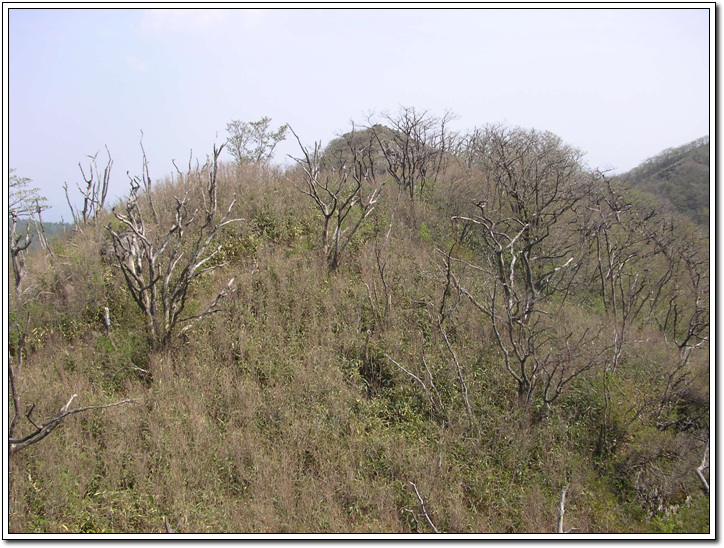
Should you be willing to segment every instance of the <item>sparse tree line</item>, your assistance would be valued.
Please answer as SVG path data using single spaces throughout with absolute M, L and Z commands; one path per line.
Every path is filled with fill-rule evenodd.
M 448 355 L 469 430 L 475 435 L 482 414 L 470 392 L 472 364 L 462 361 L 454 334 L 463 309 L 473 310 L 481 337 L 490 337 L 498 366 L 507 373 L 518 400 L 536 422 L 547 419 L 565 390 L 582 379 L 601 390 L 604 403 L 596 447 L 601 455 L 614 452 L 625 428 L 644 420 L 662 431 L 690 431 L 700 438 L 690 451 L 707 451 L 696 473 L 709 492 L 704 472 L 708 453 L 708 408 L 694 414 L 681 413 L 698 372 L 690 366 L 696 353 L 709 351 L 709 256 L 698 234 L 616 180 L 582 165 L 582 154 L 551 133 L 490 125 L 460 135 L 449 130 L 452 114 L 438 115 L 403 107 L 396 113 L 369 118 L 323 148 L 320 141 L 308 146 L 290 125 L 271 130 L 269 117 L 250 123 L 231 121 L 228 141 L 213 151 L 204 164 L 179 173 L 172 200 L 158 205 L 142 144 L 143 174 L 131 178 L 129 196 L 107 216 L 106 200 L 112 165 L 111 156 L 101 174 L 92 155 L 88 171 L 82 168 L 82 205 L 74 208 L 65 186 L 75 226 L 80 231 L 106 221 L 106 257 L 121 274 L 132 299 L 146 320 L 146 334 L 157 350 L 166 346 L 200 320 L 223 311 L 224 300 L 236 290 L 233 274 L 211 302 L 189 311 L 190 296 L 203 276 L 228 265 L 219 258 L 221 236 L 226 227 L 245 221 L 234 216 L 235 200 L 219 204 L 219 163 L 224 147 L 238 164 L 268 165 L 278 144 L 291 132 L 301 151 L 283 175 L 316 213 L 318 247 L 328 276 L 340 270 L 353 243 L 365 229 L 373 233 L 378 284 L 366 290 L 376 318 L 366 333 L 365 353 L 391 312 L 396 284 L 409 282 L 390 279 L 386 244 L 396 227 L 397 204 L 406 199 L 413 213 L 434 186 L 455 183 L 460 190 L 449 213 L 449 233 L 436 243 L 438 262 L 428 268 L 440 285 L 437 300 L 424 305 Z M 133 400 L 70 410 L 71 398 L 58 414 L 39 425 L 31 418 L 32 406 L 23 413 L 14 380 L 22 366 L 25 335 L 32 321 L 27 306 L 40 292 L 26 280 L 25 260 L 30 237 L 16 232 L 17 219 L 27 217 L 42 230 L 43 200 L 24 178 L 11 177 L 9 249 L 14 282 L 13 305 L 16 318 L 10 327 L 18 340 L 8 364 L 14 413 L 9 430 L 11 454 L 45 437 L 70 414 L 127 403 Z M 658 366 L 665 388 L 620 417 L 613 417 L 610 402 L 621 391 L 616 377 L 648 331 L 659 333 L 677 357 Z M 456 420 L 424 355 L 412 365 L 388 349 L 384 355 L 424 395 L 442 428 Z M 385 198 L 390 214 L 381 225 L 375 214 Z M 424 518 L 437 533 L 417 487 L 413 484 Z M 22 417 L 35 429 L 25 436 L 15 435 Z M 561 494 L 558 530 L 562 533 L 566 487 Z M 578 313 L 579 306 L 592 311 L 587 317 Z

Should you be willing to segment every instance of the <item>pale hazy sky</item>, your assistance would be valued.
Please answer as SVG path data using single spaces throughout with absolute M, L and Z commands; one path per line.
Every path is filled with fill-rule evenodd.
M 396 111 L 401 104 L 439 114 L 449 110 L 458 115 L 453 129 L 462 130 L 497 122 L 550 131 L 584 152 L 588 166 L 625 171 L 666 148 L 684 144 L 710 133 L 710 21 L 714 3 L 686 9 L 581 9 L 246 9 L 212 10 L 170 9 L 16 9 L 6 3 L 3 15 L 7 30 L 5 77 L 7 166 L 33 181 L 54 206 L 43 218 L 52 221 L 72 219 L 61 187 L 66 181 L 72 191 L 81 179 L 78 162 L 97 152 L 102 167 L 107 144 L 114 160 L 110 194 L 116 197 L 128 193 L 128 173 L 141 174 L 140 133 L 142 129 L 151 177 L 159 179 L 173 171 L 172 159 L 186 166 L 191 148 L 202 162 L 214 144 L 226 140 L 226 123 L 234 119 L 253 121 L 268 115 L 276 126 L 289 122 L 305 143 L 327 142 L 372 111 Z M 289 140 L 280 146 L 277 161 L 298 151 Z

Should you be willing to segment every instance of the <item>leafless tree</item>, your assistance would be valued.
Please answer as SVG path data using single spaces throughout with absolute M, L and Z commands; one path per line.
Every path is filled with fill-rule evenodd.
M 708 241 L 702 239 L 698 232 L 669 220 L 670 226 L 664 225 L 661 230 L 652 231 L 650 238 L 666 259 L 664 263 L 669 274 L 669 281 L 652 316 L 656 325 L 664 335 L 668 344 L 675 346 L 679 358 L 665 366 L 666 383 L 655 414 L 656 427 L 685 430 L 707 422 L 706 417 L 709 411 L 709 405 L 695 405 L 699 412 L 677 413 L 676 408 L 691 398 L 692 388 L 696 379 L 705 373 L 703 369 L 692 366 L 691 361 L 694 353 L 708 350 L 710 330 Z
M 18 213 L 10 210 L 9 237 L 9 248 L 10 256 L 14 278 L 16 295 L 22 293 L 21 283 L 26 272 L 25 261 L 27 250 L 32 242 L 32 238 L 28 231 L 18 232 Z
M 16 338 L 14 349 L 16 362 L 21 363 L 23 358 L 25 337 L 30 325 L 30 319 L 29 304 L 38 297 L 37 287 L 26 282 L 26 263 L 27 253 L 32 241 L 30 226 L 34 224 L 39 235 L 45 232 L 42 226 L 41 210 L 45 207 L 45 199 L 38 194 L 38 189 L 29 187 L 30 179 L 15 176 L 12 169 L 9 180 L 9 213 L 8 249 L 14 284 L 14 291 L 9 303 L 15 313 L 8 327 L 9 333 L 13 333 Z M 25 226 L 23 230 L 18 227 L 21 220 L 25 222 Z
M 696 388 L 696 380 L 707 373 L 703 367 L 692 366 L 691 359 L 694 352 L 707 348 L 709 337 L 709 318 L 708 243 L 706 237 L 686 220 L 667 210 L 654 200 L 629 189 L 625 183 L 598 173 L 597 183 L 585 201 L 586 216 L 581 216 L 582 243 L 590 259 L 587 275 L 591 290 L 599 295 L 610 325 L 611 335 L 606 367 L 601 369 L 604 402 L 596 451 L 602 453 L 612 449 L 613 429 L 628 428 L 635 423 L 644 422 L 662 430 L 693 431 L 707 427 L 708 403 L 706 395 Z M 657 329 L 663 336 L 664 346 L 671 346 L 670 357 L 658 363 L 651 388 L 634 401 L 619 417 L 617 426 L 610 415 L 612 394 L 621 378 L 626 378 L 627 372 L 619 370 L 632 349 L 643 341 L 633 335 L 644 328 Z
M 657 325 L 670 341 L 674 343 L 681 353 L 683 360 L 687 360 L 691 352 L 708 343 L 710 319 L 709 304 L 709 262 L 707 241 L 703 242 L 699 234 L 669 221 L 661 230 L 651 230 L 650 237 L 666 258 L 672 272 L 668 277 L 671 282 L 671 291 L 667 292 L 667 300 L 661 308 L 666 311 L 656 316 Z
M 223 146 L 213 148 L 213 155 L 196 175 L 199 179 L 203 211 L 192 209 L 190 189 L 181 197 L 175 197 L 176 204 L 170 226 L 163 226 L 154 206 L 150 179 L 144 153 L 144 167 L 142 177 L 131 179 L 131 189 L 124 213 L 114 209 L 114 215 L 125 227 L 124 231 L 116 231 L 108 224 L 107 229 L 112 237 L 116 265 L 122 272 L 132 296 L 146 317 L 148 333 L 154 343 L 162 345 L 168 342 L 178 324 L 187 323 L 182 332 L 190 327 L 190 322 L 220 311 L 219 302 L 232 291 L 234 278 L 222 289 L 211 304 L 201 313 L 183 316 L 190 287 L 199 276 L 225 265 L 211 262 L 219 249 L 211 250 L 212 241 L 223 226 L 242 220 L 230 218 L 235 199 L 220 218 L 217 203 L 217 166 Z M 139 201 L 139 190 L 142 184 L 148 207 L 145 211 Z M 149 223 L 146 218 L 148 210 L 153 218 Z
M 401 107 L 396 114 L 383 113 L 381 123 L 375 123 L 372 119 L 368 120 L 368 128 L 372 133 L 386 161 L 388 172 L 398 184 L 414 201 L 416 193 L 421 197 L 427 184 L 435 180 L 444 165 L 449 147 L 449 136 L 448 124 L 455 117 L 450 113 L 446 113 L 441 117 L 432 116 L 428 111 L 419 111 L 412 107 Z
M 469 398 L 469 392 L 462 365 L 450 341 L 445 324 L 450 319 L 461 304 L 464 292 L 452 268 L 452 253 L 457 244 L 457 241 L 445 255 L 444 266 L 444 281 L 445 285 L 438 313 L 437 324 L 455 368 L 455 372 L 463 399 L 470 429 L 476 424 Z M 467 230 L 463 227 L 463 233 Z
M 595 365 L 591 358 L 571 360 L 590 340 L 592 333 L 562 333 L 553 329 L 556 315 L 564 303 L 581 264 L 581 249 L 575 232 L 570 225 L 576 217 L 576 207 L 590 189 L 590 176 L 580 167 L 580 152 L 565 145 L 554 134 L 490 126 L 477 133 L 474 151 L 479 184 L 479 196 L 474 214 L 469 216 L 457 215 L 452 219 L 461 226 L 459 242 L 474 253 L 474 260 L 456 256 L 451 250 L 445 254 L 446 293 L 452 285 L 489 319 L 506 368 L 518 385 L 518 397 L 528 405 L 542 378 L 544 408 L 548 408 L 570 381 Z M 454 265 L 474 274 L 469 284 L 453 274 Z M 550 296 L 557 294 L 554 305 Z
M 640 320 L 650 323 L 654 317 L 665 289 L 671 283 L 675 268 L 675 259 L 669 251 L 672 239 L 662 240 L 666 232 L 671 233 L 671 225 L 667 231 L 665 217 L 654 204 L 635 203 L 619 184 L 599 174 L 599 183 L 591 194 L 593 203 L 588 206 L 589 212 L 584 242 L 590 243 L 591 255 L 595 257 L 594 277 L 598 280 L 600 294 L 606 311 L 612 319 L 613 337 L 613 356 L 609 367 L 613 372 L 617 369 L 626 346 L 630 342 L 628 334 L 633 325 Z
M 13 347 L 8 358 L 8 378 L 11 398 L 14 412 L 8 427 L 8 447 L 10 456 L 44 439 L 70 415 L 96 409 L 103 409 L 127 403 L 139 403 L 134 400 L 123 400 L 115 403 L 71 409 L 70 406 L 76 395 L 74 394 L 56 415 L 38 425 L 32 417 L 36 404 L 30 404 L 22 416 L 21 397 L 16 379 L 17 368 L 22 365 L 26 352 L 25 343 L 30 324 L 30 316 L 29 305 L 40 296 L 35 285 L 25 285 L 27 271 L 25 267 L 26 253 L 32 239 L 28 231 L 31 220 L 35 224 L 37 233 L 43 238 L 44 234 L 41 215 L 44 200 L 37 195 L 36 189 L 25 192 L 28 180 L 14 179 L 11 183 L 11 196 L 9 245 L 15 288 L 11 306 L 15 313 L 9 327 L 9 332 L 14 334 Z M 16 434 L 23 418 L 33 427 L 27 434 L 20 436 Z M 29 221 L 23 233 L 18 233 L 17 222 L 22 215 Z
M 385 324 L 389 319 L 393 305 L 393 290 L 402 280 L 402 276 L 391 271 L 389 264 L 389 255 L 386 251 L 395 221 L 395 217 L 403 189 L 398 189 L 396 200 L 388 218 L 386 229 L 383 235 L 383 228 L 375 221 L 375 244 L 374 249 L 377 277 L 372 283 L 372 287 L 365 283 L 368 293 L 368 298 L 373 315 L 375 326 Z M 379 215 L 376 220 L 380 219 Z
M 42 211 L 48 207 L 46 199 L 39 194 L 39 189 L 30 186 L 31 179 L 17 176 L 14 169 L 10 169 L 8 196 L 8 213 L 9 217 L 8 232 L 8 247 L 15 286 L 16 299 L 20 298 L 25 289 L 22 288 L 22 281 L 26 272 L 25 266 L 26 254 L 32 242 L 31 224 L 34 227 L 43 247 L 49 250 L 42 221 Z M 24 223 L 24 229 L 20 228 L 20 223 Z
M 316 142 L 311 151 L 303 145 L 297 133 L 290 127 L 302 151 L 303 158 L 291 158 L 301 167 L 303 174 L 303 185 L 291 181 L 300 192 L 312 198 L 322 216 L 322 225 L 321 236 L 323 253 L 331 270 L 335 270 L 339 265 L 343 253 L 361 226 L 374 210 L 378 202 L 384 185 L 384 181 L 378 181 L 374 173 L 374 164 L 371 153 L 372 147 L 372 139 L 363 146 L 358 146 L 354 130 L 347 134 L 347 147 L 339 154 L 324 160 L 320 142 Z
M 108 155 L 108 159 L 102 174 L 100 172 L 96 163 L 98 153 L 89 157 L 90 163 L 87 176 L 81 163 L 78 164 L 84 181 L 84 185 L 77 184 L 78 189 L 82 195 L 83 201 L 82 209 L 77 210 L 73 206 L 68 191 L 68 186 L 66 182 L 64 185 L 66 199 L 70 208 L 76 228 L 82 230 L 82 227 L 92 220 L 97 220 L 100 214 L 104 209 L 110 180 L 110 176 L 113 164 L 110 152 L 106 146 L 106 151 Z

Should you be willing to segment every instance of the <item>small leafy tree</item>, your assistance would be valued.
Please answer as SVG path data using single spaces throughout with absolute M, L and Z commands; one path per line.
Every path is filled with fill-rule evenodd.
M 9 250 L 15 285 L 15 290 L 18 297 L 23 293 L 22 282 L 25 272 L 25 255 L 32 242 L 31 225 L 35 227 L 35 231 L 39 236 L 43 245 L 47 248 L 42 221 L 41 212 L 48 207 L 46 198 L 40 195 L 38 188 L 30 186 L 31 180 L 25 177 L 20 177 L 15 174 L 15 170 L 11 168 L 9 180 L 8 206 L 9 222 Z M 20 229 L 20 221 L 24 222 L 24 229 Z
M 47 209 L 48 207 L 46 198 L 39 195 L 39 189 L 35 187 L 29 187 L 32 181 L 28 178 L 24 177 L 20 177 L 15 173 L 15 169 L 11 167 L 9 179 L 9 197 L 8 208 L 10 212 L 15 214 L 19 217 L 28 216 L 36 212 L 38 208 Z
M 264 117 L 255 122 L 246 122 L 234 120 L 227 124 L 227 131 L 229 135 L 226 145 L 229 152 L 239 165 L 252 163 L 265 164 L 269 162 L 277 145 L 286 138 L 287 125 L 282 125 L 275 132 L 270 128 L 271 118 Z

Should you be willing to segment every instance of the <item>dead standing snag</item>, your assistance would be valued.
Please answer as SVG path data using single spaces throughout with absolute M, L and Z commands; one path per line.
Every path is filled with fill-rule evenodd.
M 84 181 L 84 188 L 79 183 L 77 186 L 83 198 L 83 206 L 82 210 L 76 210 L 72 205 L 68 191 L 67 182 L 64 186 L 67 202 L 70 208 L 76 228 L 80 230 L 82 226 L 88 224 L 91 220 L 96 221 L 104 208 L 108 190 L 113 161 L 107 146 L 106 151 L 108 155 L 107 163 L 101 176 L 97 168 L 96 160 L 98 153 L 92 156 L 89 155 L 90 161 L 89 171 L 87 177 L 85 171 L 80 163 L 78 164 Z
M 217 190 L 217 164 L 224 145 L 213 148 L 213 157 L 194 175 L 208 178 L 202 186 L 203 213 L 196 207 L 192 212 L 189 191 L 180 198 L 175 196 L 174 218 L 169 227 L 162 227 L 151 197 L 151 184 L 144 153 L 144 168 L 141 180 L 132 179 L 130 195 L 123 214 L 114 210 L 115 216 L 127 229 L 119 233 L 106 226 L 112 238 L 116 265 L 122 272 L 133 298 L 146 317 L 148 334 L 155 345 L 167 344 L 179 323 L 194 321 L 220 311 L 219 302 L 233 290 L 233 277 L 202 313 L 183 316 L 190 286 L 200 275 L 225 265 L 210 262 L 220 249 L 211 250 L 211 244 L 219 229 L 226 225 L 244 219 L 229 219 L 235 200 L 231 202 L 226 212 L 218 219 Z M 142 185 L 152 218 L 151 225 L 146 220 L 144 210 L 139 203 L 139 190 Z

